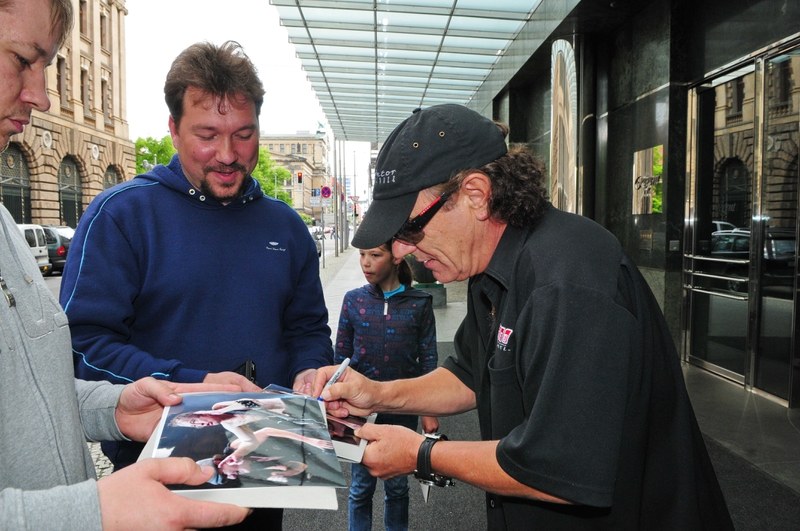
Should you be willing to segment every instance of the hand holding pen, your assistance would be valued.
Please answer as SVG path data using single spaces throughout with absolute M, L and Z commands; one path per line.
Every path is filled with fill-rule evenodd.
M 331 366 L 318 369 L 317 378 L 315 382 L 315 391 L 325 403 L 327 412 L 337 417 L 344 417 L 352 415 L 365 417 L 374 411 L 374 406 L 381 403 L 382 386 L 387 382 L 378 382 L 367 378 L 355 370 L 346 370 L 351 360 L 347 359 L 337 368 Z M 323 386 L 324 379 L 328 375 L 332 375 Z M 332 388 L 336 382 L 340 384 Z
M 337 382 L 344 372 L 349 365 L 350 361 L 350 358 L 345 358 L 335 372 L 323 387 L 322 391 L 330 387 Z M 317 399 L 321 401 L 323 400 L 321 397 Z

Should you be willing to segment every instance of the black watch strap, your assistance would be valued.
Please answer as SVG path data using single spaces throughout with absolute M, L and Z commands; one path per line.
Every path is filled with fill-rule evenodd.
M 447 436 L 440 434 L 425 434 L 425 438 L 419 448 L 417 460 L 417 470 L 414 475 L 418 480 L 432 485 L 441 486 L 448 486 L 453 485 L 452 479 L 434 474 L 431 467 L 431 454 L 432 448 L 439 440 L 448 440 Z

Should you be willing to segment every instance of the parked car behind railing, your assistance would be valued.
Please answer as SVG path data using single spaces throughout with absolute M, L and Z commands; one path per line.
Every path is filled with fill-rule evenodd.
M 794 276 L 796 248 L 795 233 L 792 229 L 767 228 L 764 243 L 762 268 L 763 276 L 763 282 L 765 286 L 794 286 Z M 749 229 L 718 230 L 712 234 L 711 249 L 711 256 L 715 258 L 738 260 L 750 260 L 750 242 L 751 234 Z M 720 262 L 716 264 L 716 272 L 725 276 L 738 277 L 728 280 L 725 289 L 732 291 L 747 292 L 747 282 L 739 279 L 749 277 L 750 263 Z

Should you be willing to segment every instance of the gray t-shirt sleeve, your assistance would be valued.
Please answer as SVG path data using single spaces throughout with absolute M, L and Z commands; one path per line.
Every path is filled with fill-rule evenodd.
M 107 382 L 92 382 L 76 379 L 75 385 L 81 421 L 86 439 L 90 441 L 121 440 L 129 440 L 121 432 L 115 420 L 115 410 L 124 385 L 113 385 Z

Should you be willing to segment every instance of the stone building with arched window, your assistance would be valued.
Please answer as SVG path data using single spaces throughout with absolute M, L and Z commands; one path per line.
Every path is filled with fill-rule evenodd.
M 125 56 L 125 0 L 72 0 L 75 14 L 75 26 L 47 70 L 47 91 L 52 106 L 46 114 L 33 110 L 30 126 L 21 134 L 12 136 L 10 145 L 0 158 L 0 199 L 18 223 L 61 224 L 76 225 L 86 206 L 101 191 L 135 175 L 135 147 L 130 140 L 126 117 Z

